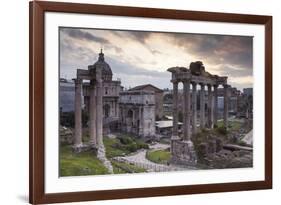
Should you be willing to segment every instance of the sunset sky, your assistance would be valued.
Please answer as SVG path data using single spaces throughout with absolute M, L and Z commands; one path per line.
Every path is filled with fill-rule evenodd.
M 252 47 L 253 43 L 252 37 L 234 36 L 170 33 L 127 31 L 101 30 L 92 29 L 60 28 L 60 77 L 70 79 L 76 77 L 76 69 L 88 69 L 88 65 L 93 64 L 97 61 L 98 55 L 102 46 L 105 57 L 105 60 L 111 67 L 114 79 L 120 78 L 123 86 L 127 88 L 138 85 L 150 83 L 160 88 L 172 88 L 170 81 L 171 75 L 167 70 L 169 67 L 180 66 L 188 67 L 191 62 L 196 61 L 201 61 L 205 64 L 205 69 L 212 74 L 229 76 L 228 81 L 231 86 L 236 87 L 240 90 L 247 87 L 253 87 L 253 67 L 252 63 L 253 53 Z

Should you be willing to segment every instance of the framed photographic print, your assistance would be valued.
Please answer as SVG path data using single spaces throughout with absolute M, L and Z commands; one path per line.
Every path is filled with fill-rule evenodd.
M 272 16 L 267 16 L 161 9 L 34 1 L 30 5 L 30 203 L 34 204 L 173 195 L 262 189 L 270 189 L 272 185 Z

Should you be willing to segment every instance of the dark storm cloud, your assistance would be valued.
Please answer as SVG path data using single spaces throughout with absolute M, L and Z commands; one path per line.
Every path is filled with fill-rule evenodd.
M 190 54 L 192 60 L 202 60 L 206 67 L 206 70 L 210 69 L 211 71 L 220 75 L 225 75 L 231 78 L 235 78 L 234 85 L 242 87 L 251 85 L 251 82 L 243 81 L 239 82 L 240 77 L 251 77 L 253 72 L 252 69 L 253 50 L 252 52 L 253 42 L 252 37 L 216 35 L 183 34 L 179 33 L 143 32 L 135 31 L 115 31 L 111 30 L 94 33 L 95 30 L 77 29 L 68 29 L 66 28 L 61 30 L 61 38 L 60 42 L 61 54 L 61 73 L 66 75 L 70 78 L 75 77 L 77 68 L 86 69 L 88 65 L 92 64 L 97 60 L 99 49 L 93 51 L 93 46 L 87 46 L 94 42 L 102 44 L 105 49 L 105 59 L 110 65 L 115 77 L 122 77 L 122 85 L 131 86 L 139 84 L 151 83 L 163 88 L 170 84 L 170 75 L 167 71 L 160 72 L 154 69 L 161 67 L 165 67 L 165 60 L 169 61 L 174 57 L 179 60 L 183 54 Z M 130 41 L 135 49 L 138 45 L 141 49 L 145 48 L 149 52 L 144 52 L 143 55 L 125 49 L 130 49 Z M 129 45 L 120 45 L 120 38 L 127 40 Z M 158 39 L 156 44 L 152 44 L 154 39 Z M 170 52 L 166 52 L 165 44 L 166 45 Z M 167 53 L 170 53 L 168 57 L 172 57 L 167 60 Z M 159 43 L 163 45 L 157 47 L 157 43 Z M 182 65 L 173 65 L 177 67 Z M 144 67 L 143 65 L 152 67 Z
M 253 54 L 252 50 L 253 42 L 252 37 L 244 36 L 238 36 L 216 35 L 190 34 L 180 33 L 158 33 L 134 31 L 127 31 L 123 33 L 119 31 L 118 35 L 119 35 L 138 42 L 142 44 L 154 55 L 163 53 L 155 49 L 151 48 L 147 41 L 151 36 L 155 34 L 160 37 L 163 36 L 168 36 L 172 39 L 172 43 L 185 50 L 185 52 L 190 53 L 199 57 L 201 61 L 207 60 L 213 64 L 230 64 L 252 70 L 252 62 Z
M 253 57 L 252 48 L 252 37 L 233 36 L 217 35 L 207 35 L 185 34 L 168 34 L 172 39 L 173 42 L 178 46 L 184 49 L 186 52 L 191 53 L 201 58 L 202 62 L 206 59 L 214 64 L 220 64 L 222 63 L 235 65 L 240 67 L 244 67 L 246 69 L 252 69 L 252 55 Z
M 134 40 L 139 41 L 141 43 L 145 44 L 147 39 L 151 37 L 150 36 L 153 34 L 150 32 L 145 32 L 135 31 L 132 31 L 128 32 L 130 38 Z
M 66 35 L 61 35 L 60 42 L 60 51 L 61 49 L 60 57 L 61 77 L 74 78 L 76 74 L 76 68 L 83 69 L 87 69 L 87 66 L 94 63 L 97 59 L 98 54 L 87 48 L 74 43 L 72 39 L 66 38 Z M 140 68 L 127 62 L 122 62 L 118 59 L 110 57 L 105 54 L 105 59 L 110 65 L 115 77 L 121 76 L 128 79 L 129 78 L 133 79 L 137 79 L 136 83 L 139 82 L 150 83 L 154 82 L 156 84 L 155 79 L 168 79 L 163 82 L 168 80 L 170 76 L 168 72 L 162 72 Z M 158 83 L 158 86 L 163 86 Z M 135 82 L 131 82 L 132 85 Z M 141 58 L 138 59 L 141 61 Z M 110 47 L 114 49 L 116 48 Z
M 91 41 L 102 44 L 102 47 L 108 49 L 114 49 L 116 53 L 120 54 L 123 53 L 123 49 L 117 46 L 111 44 L 109 40 L 105 38 L 94 35 L 82 29 L 64 28 L 61 29 L 61 30 L 63 34 L 64 34 L 75 39 L 88 41 L 92 42 Z M 114 34 L 114 33 L 112 30 L 111 32 Z
M 114 31 L 113 34 L 121 38 L 125 38 L 129 40 L 138 42 L 148 49 L 152 55 L 162 54 L 163 53 L 158 50 L 151 48 L 149 44 L 146 43 L 146 39 L 147 41 L 153 34 L 154 33 L 143 31 Z
M 66 33 L 69 36 L 77 39 L 84 40 L 94 41 L 100 43 L 104 44 L 108 44 L 110 42 L 107 39 L 100 37 L 95 36 L 88 32 L 84 31 L 80 29 L 71 29 L 65 28 L 61 30 Z
M 78 44 L 75 44 L 69 37 L 68 39 L 66 34 L 61 34 L 60 37 L 60 69 L 61 77 L 70 79 L 75 77 L 76 75 L 76 69 L 87 69 L 88 65 L 95 62 L 97 54 L 91 50 Z
M 60 38 L 60 46 L 61 54 L 60 52 L 61 57 L 65 57 L 64 61 L 71 61 L 76 62 L 78 63 L 82 61 L 83 62 L 93 60 L 91 59 L 95 58 L 95 52 L 86 47 L 81 46 L 78 44 L 73 43 L 73 41 L 68 38 L 67 39 L 65 35 L 61 35 Z

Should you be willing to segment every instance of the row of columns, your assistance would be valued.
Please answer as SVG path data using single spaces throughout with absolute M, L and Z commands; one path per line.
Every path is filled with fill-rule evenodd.
M 89 124 L 90 144 L 96 146 L 102 145 L 103 125 L 103 87 L 101 78 L 97 78 L 97 80 L 91 80 L 90 84 L 90 88 L 89 119 Z M 74 148 L 78 148 L 83 146 L 82 135 L 82 86 L 83 80 L 78 78 L 74 79 L 75 85 L 75 121 L 74 144 Z
M 197 83 L 191 82 L 188 78 L 188 80 L 183 81 L 183 111 L 184 109 L 183 116 L 183 139 L 189 141 L 191 138 L 191 133 L 195 134 L 197 131 Z M 218 85 L 213 85 L 214 89 L 212 92 L 212 85 L 208 85 L 208 98 L 207 121 L 207 127 L 212 128 L 217 122 L 217 114 L 218 110 L 217 105 L 217 91 Z M 178 138 L 178 80 L 173 83 L 173 131 L 172 138 Z M 200 96 L 200 127 L 201 129 L 205 128 L 205 84 L 200 83 L 200 89 L 201 87 Z M 224 85 L 224 126 L 227 127 L 228 111 L 228 85 Z M 192 84 L 192 99 L 190 99 L 190 84 Z M 192 126 L 191 124 L 191 113 L 192 115 Z M 191 131 L 191 125 L 192 127 L 192 132 Z M 191 108 L 192 106 L 192 112 Z

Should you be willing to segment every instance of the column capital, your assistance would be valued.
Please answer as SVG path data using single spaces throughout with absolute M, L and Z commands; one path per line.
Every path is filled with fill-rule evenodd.
M 216 90 L 217 89 L 219 85 L 218 84 L 214 84 L 213 86 Z
M 204 89 L 205 88 L 205 84 L 203 83 L 199 83 L 201 87 L 201 89 Z

